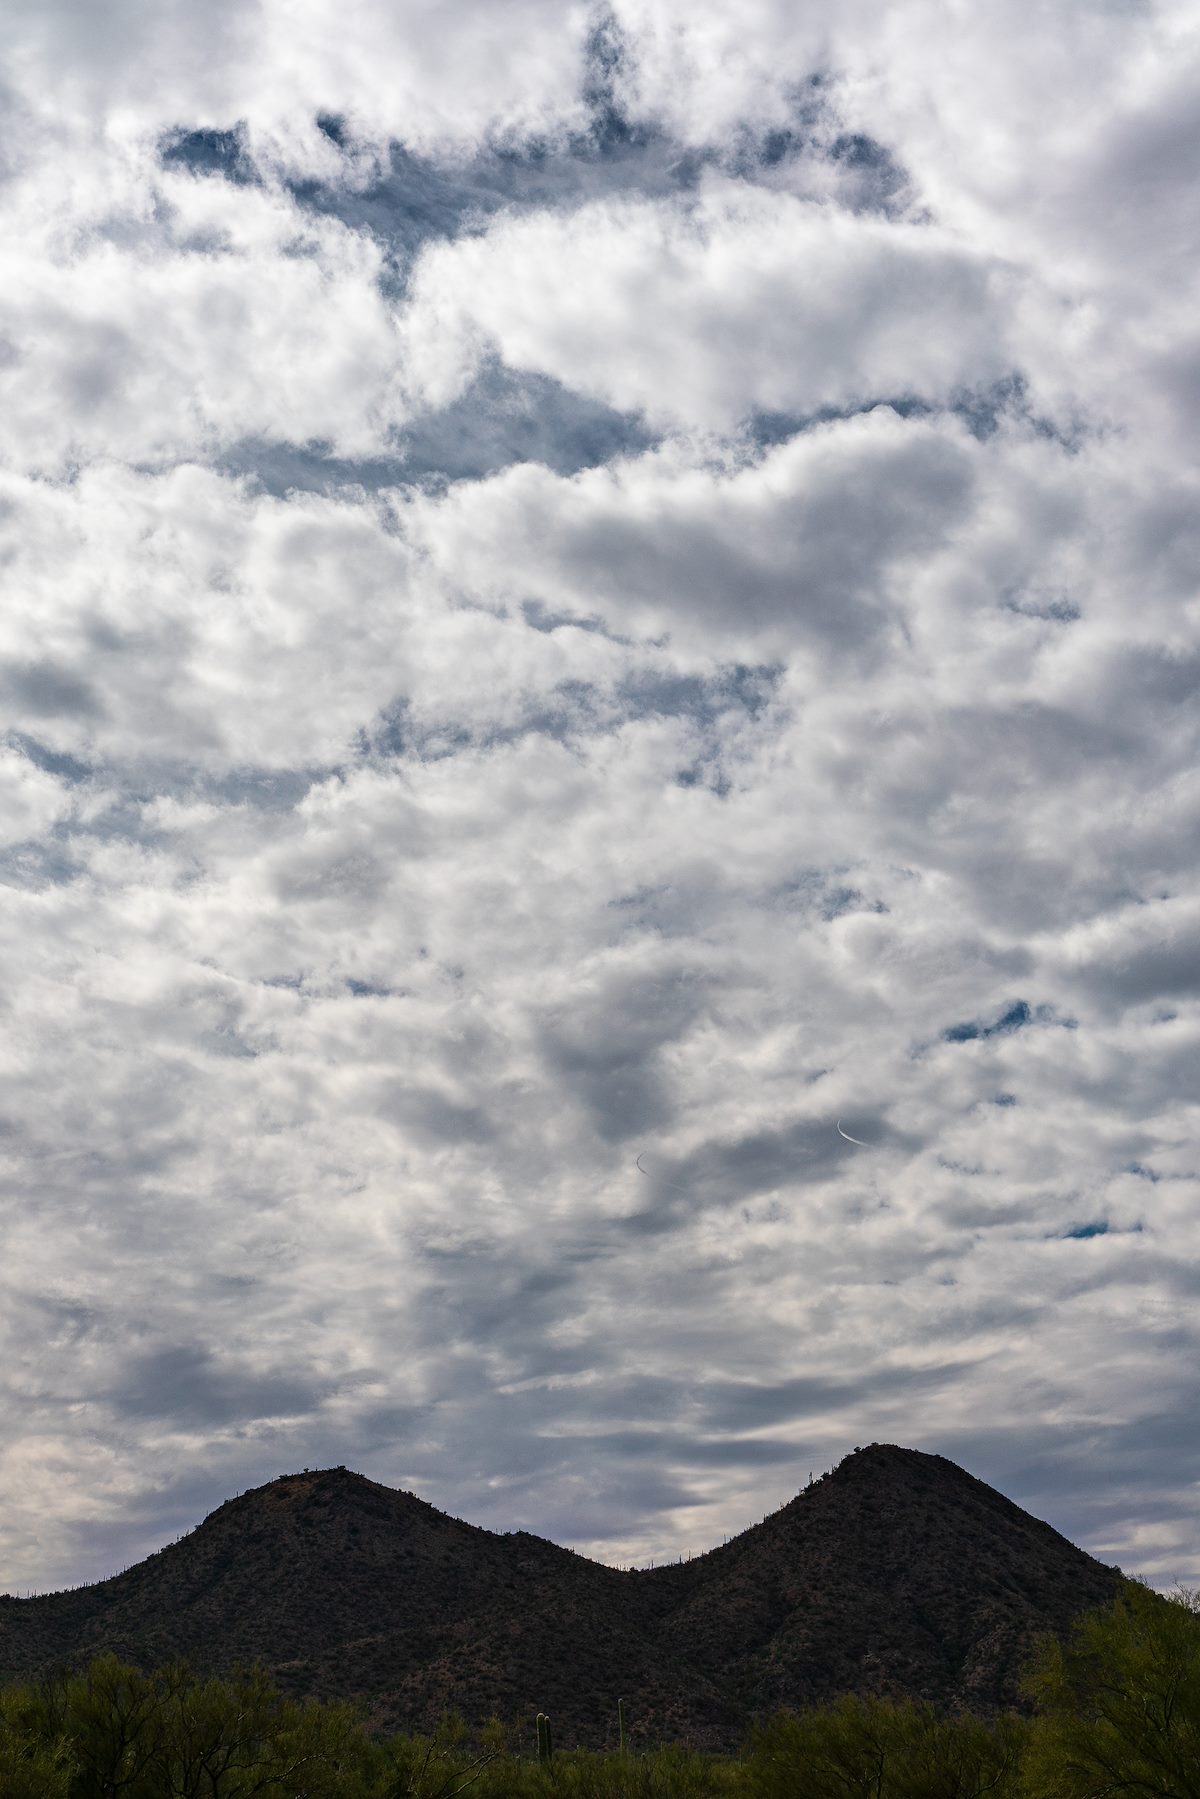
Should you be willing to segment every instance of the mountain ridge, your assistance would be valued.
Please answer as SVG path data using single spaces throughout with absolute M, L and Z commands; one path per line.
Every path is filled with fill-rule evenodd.
M 1018 1703 L 1021 1666 L 1037 1633 L 1064 1631 L 1079 1613 L 1113 1598 L 1123 1578 L 950 1460 L 895 1445 L 874 1444 L 856 1452 L 759 1523 L 700 1556 L 651 1568 L 615 1569 L 525 1531 L 499 1533 L 448 1516 L 426 1501 L 343 1468 L 289 1474 L 223 1502 L 190 1532 L 124 1572 L 89 1586 L 28 1599 L 0 1598 L 0 1677 L 11 1680 L 110 1650 L 143 1667 L 185 1658 L 203 1672 L 260 1660 L 289 1693 L 359 1700 L 377 1729 L 427 1728 L 448 1708 L 475 1724 L 494 1714 L 517 1723 L 549 1710 L 560 1743 L 606 1744 L 615 1729 L 615 1698 L 626 1696 L 641 1740 L 687 1739 L 705 1748 L 735 1747 L 755 1717 L 854 1691 L 925 1700 L 990 1713 Z

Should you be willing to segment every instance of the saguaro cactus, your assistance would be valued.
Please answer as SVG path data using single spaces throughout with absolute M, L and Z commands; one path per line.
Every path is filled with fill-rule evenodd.
M 553 1744 L 551 1722 L 547 1714 L 540 1712 L 537 1716 L 537 1729 L 538 1757 L 539 1763 L 549 1764 L 552 1760 L 553 1754 Z
M 619 1749 L 622 1754 L 628 1753 L 626 1702 L 624 1698 L 618 1698 Z

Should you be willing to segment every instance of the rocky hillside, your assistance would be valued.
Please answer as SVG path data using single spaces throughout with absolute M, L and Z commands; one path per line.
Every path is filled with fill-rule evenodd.
M 0 1602 L 0 1678 L 9 1679 L 111 1650 L 145 1667 L 180 1658 L 214 1672 L 260 1659 L 291 1693 L 360 1699 L 379 1728 L 428 1726 L 447 1708 L 476 1722 L 494 1714 L 526 1725 L 541 1708 L 552 1714 L 559 1745 L 612 1742 L 617 1696 L 624 1695 L 642 1739 L 687 1738 L 704 1747 L 737 1746 L 754 1716 L 848 1692 L 907 1695 L 987 1712 L 1016 1702 L 1020 1665 L 1038 1631 L 1063 1631 L 1080 1611 L 1110 1600 L 1121 1577 L 946 1459 L 888 1445 L 871 1445 L 729 1544 L 682 1564 L 641 1571 L 612 1570 L 526 1533 L 496 1534 L 450 1518 L 410 1493 L 394 1491 L 343 1469 L 287 1476 L 223 1504 L 190 1535 L 116 1578 L 68 1593 Z

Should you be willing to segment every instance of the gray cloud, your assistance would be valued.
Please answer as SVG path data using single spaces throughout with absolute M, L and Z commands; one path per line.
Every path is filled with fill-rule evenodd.
M 208 1348 L 193 1346 L 160 1346 L 132 1359 L 121 1371 L 119 1383 L 106 1397 L 108 1405 L 125 1418 L 169 1419 L 174 1423 L 201 1428 L 246 1423 L 259 1418 L 312 1412 L 317 1398 L 313 1390 L 292 1376 L 223 1367 Z
M 0 688 L 9 704 L 32 719 L 47 719 L 64 715 L 85 719 L 96 716 L 102 709 L 97 693 L 89 683 L 69 669 L 57 666 L 47 659 L 23 664 L 12 664 L 0 668 Z
M 690 1025 L 703 1001 L 702 987 L 690 970 L 655 970 L 640 976 L 620 976 L 587 986 L 565 1005 L 554 1008 L 543 1027 L 543 1057 L 564 1088 L 582 1104 L 603 1140 L 618 1142 L 665 1127 L 673 1110 L 662 1066 L 662 1050 Z

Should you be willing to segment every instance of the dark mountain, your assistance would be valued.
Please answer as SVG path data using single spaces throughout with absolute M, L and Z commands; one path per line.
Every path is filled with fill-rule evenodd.
M 685 1563 L 635 1572 L 607 1568 L 524 1532 L 501 1535 L 452 1519 L 419 1499 L 341 1469 L 286 1476 L 219 1506 L 193 1533 L 118 1577 L 73 1592 L 0 1602 L 0 1679 L 10 1679 L 110 1651 L 146 1667 L 181 1658 L 209 1672 L 260 1659 L 289 1693 L 360 1699 L 380 1729 L 427 1727 L 446 1709 L 530 1723 L 539 1708 L 552 1714 L 559 1744 L 611 1742 L 617 1696 L 625 1696 L 642 1739 L 689 1739 L 703 1747 L 736 1747 L 754 1716 L 851 1692 L 911 1696 L 986 1713 L 1016 1703 L 1020 1668 L 1036 1633 L 1065 1630 L 1080 1611 L 1111 1601 L 1122 1577 L 941 1456 L 872 1444 L 730 1543 Z

